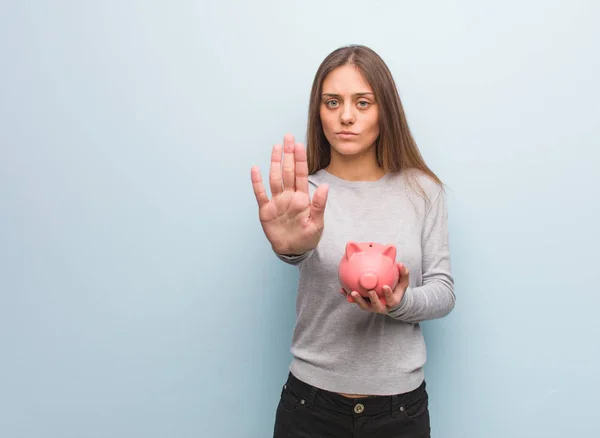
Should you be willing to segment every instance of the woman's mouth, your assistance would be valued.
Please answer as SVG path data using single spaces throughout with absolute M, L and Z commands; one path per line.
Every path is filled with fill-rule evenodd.
M 358 134 L 354 132 L 350 131 L 341 131 L 337 133 L 338 136 L 342 138 L 352 138 L 357 136 Z

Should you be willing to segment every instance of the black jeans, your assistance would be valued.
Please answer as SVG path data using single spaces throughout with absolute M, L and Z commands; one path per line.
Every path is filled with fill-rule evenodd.
M 416 389 L 408 393 L 389 396 L 374 396 L 357 399 L 350 398 L 328 391 L 316 388 L 299 380 L 290 373 L 281 393 L 281 397 L 277 408 L 274 429 L 274 438 L 426 438 L 430 438 L 430 423 L 426 385 L 425 381 Z

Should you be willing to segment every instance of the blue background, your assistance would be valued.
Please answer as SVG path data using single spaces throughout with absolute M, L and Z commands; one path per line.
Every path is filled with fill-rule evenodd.
M 250 181 L 250 166 L 258 164 L 266 178 L 271 148 L 288 131 L 304 142 L 309 89 L 318 64 L 333 48 L 350 43 L 368 44 L 384 58 L 396 78 L 411 127 L 426 160 L 449 187 L 450 232 L 458 305 L 448 318 L 423 324 L 430 354 L 427 370 L 434 438 L 566 437 L 600 435 L 597 397 L 600 386 L 599 201 L 600 123 L 599 3 L 591 1 L 505 1 L 481 2 L 311 1 L 296 2 L 53 2 L 13 1 L 0 7 L 0 436 L 8 438 L 177 437 L 262 438 L 270 436 L 279 392 L 288 368 L 297 272 L 274 257 L 260 227 Z

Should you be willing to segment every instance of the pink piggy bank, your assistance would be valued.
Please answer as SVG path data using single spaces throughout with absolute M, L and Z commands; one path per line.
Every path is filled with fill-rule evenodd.
M 349 294 L 353 291 L 357 291 L 362 296 L 369 299 L 368 291 L 375 290 L 384 306 L 386 302 L 382 286 L 387 285 L 393 290 L 399 282 L 399 270 L 396 260 L 396 249 L 394 245 L 384 245 L 372 242 L 365 242 L 359 243 L 351 241 L 346 244 L 345 253 L 340 263 L 338 271 L 339 280 L 344 290 Z M 348 295 L 347 300 L 354 303 L 352 297 Z

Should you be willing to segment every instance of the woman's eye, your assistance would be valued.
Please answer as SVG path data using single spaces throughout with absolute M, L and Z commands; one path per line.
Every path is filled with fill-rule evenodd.
M 338 102 L 334 100 L 331 100 L 326 102 L 327 106 L 330 106 L 328 107 L 333 108 L 337 106 Z
M 368 107 L 369 103 L 370 102 L 364 101 L 359 101 L 358 104 L 360 108 L 364 108 Z

